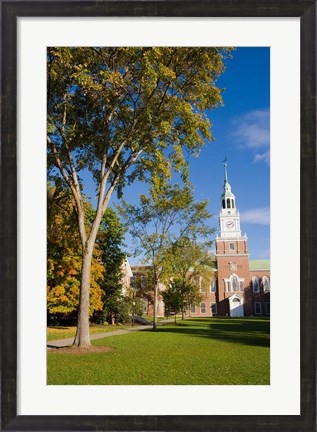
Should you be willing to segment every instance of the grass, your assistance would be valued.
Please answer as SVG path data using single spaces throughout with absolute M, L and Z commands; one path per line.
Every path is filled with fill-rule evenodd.
M 159 322 L 167 320 L 174 321 L 174 316 L 170 316 L 166 317 L 167 316 L 163 316 L 161 317 L 157 317 L 157 322 Z M 143 315 L 143 319 L 144 318 L 151 322 L 153 321 L 153 316 L 149 315 Z M 181 317 L 181 315 L 177 315 L 177 319 L 180 319 Z
M 55 340 L 75 337 L 76 330 L 77 326 L 51 326 L 47 328 L 47 340 L 50 341 Z M 105 333 L 118 330 L 129 328 L 132 326 L 130 325 L 92 325 L 90 328 L 90 334 L 96 334 Z
M 56 350 L 48 352 L 48 384 L 59 384 L 104 385 L 108 384 L 171 385 L 187 384 L 216 385 L 266 385 L 270 384 L 269 347 L 269 320 L 257 318 L 191 318 L 175 325 L 171 323 L 160 327 L 155 331 L 147 330 L 95 340 L 92 344 L 100 346 L 110 346 L 114 349 L 109 352 L 79 355 L 60 353 Z

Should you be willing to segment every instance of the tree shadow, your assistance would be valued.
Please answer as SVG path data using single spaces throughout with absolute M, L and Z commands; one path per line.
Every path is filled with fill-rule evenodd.
M 171 333 L 194 336 L 205 338 L 214 339 L 245 345 L 265 347 L 270 347 L 270 322 L 268 319 L 246 318 L 232 318 L 228 317 L 218 318 L 213 317 L 211 318 L 195 318 L 185 321 L 178 322 L 175 327 L 162 326 L 157 328 L 156 332 L 163 333 Z

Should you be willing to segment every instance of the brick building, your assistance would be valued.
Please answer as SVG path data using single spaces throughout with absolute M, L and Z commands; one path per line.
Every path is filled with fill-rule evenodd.
M 241 234 L 240 215 L 236 205 L 236 200 L 228 180 L 226 161 L 224 167 L 224 183 L 220 206 L 219 223 L 220 231 L 216 238 L 216 248 L 214 268 L 209 268 L 213 274 L 209 282 L 202 285 L 200 290 L 203 298 L 199 305 L 192 305 L 186 313 L 187 316 L 201 317 L 206 316 L 229 316 L 233 317 L 250 316 L 270 316 L 270 260 L 249 260 L 248 240 L 247 236 Z M 162 316 L 164 312 L 164 304 L 160 297 L 158 308 L 158 316 Z M 134 275 L 140 273 L 141 267 L 139 266 L 132 269 Z M 162 285 L 161 290 L 166 289 Z
M 235 317 L 244 316 L 270 316 L 270 260 L 249 260 L 248 240 L 246 235 L 241 235 L 240 218 L 239 212 L 236 207 L 236 200 L 228 180 L 226 161 L 224 167 L 225 176 L 223 193 L 221 197 L 221 209 L 219 217 L 220 232 L 216 239 L 215 269 L 214 278 L 210 283 L 210 287 L 204 294 L 202 304 L 190 307 L 189 316 L 231 316 Z

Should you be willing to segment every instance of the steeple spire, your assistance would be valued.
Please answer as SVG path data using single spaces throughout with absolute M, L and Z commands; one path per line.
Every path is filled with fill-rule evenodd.
M 232 214 L 232 210 L 236 210 L 235 205 L 235 197 L 233 193 L 231 191 L 231 187 L 228 180 L 227 165 L 228 167 L 227 161 L 227 157 L 226 157 L 223 162 L 224 168 L 224 191 L 222 195 L 221 196 L 222 207 L 222 211 L 227 211 L 227 209 L 231 209 L 228 211 Z
M 228 182 L 227 167 L 227 158 L 226 156 L 223 162 L 224 166 L 225 182 Z

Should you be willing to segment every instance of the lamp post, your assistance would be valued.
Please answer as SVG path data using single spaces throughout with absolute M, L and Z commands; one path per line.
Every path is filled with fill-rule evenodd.
M 132 326 L 134 326 L 134 322 L 135 310 L 135 301 L 133 301 L 132 304 L 133 305 L 132 312 Z

